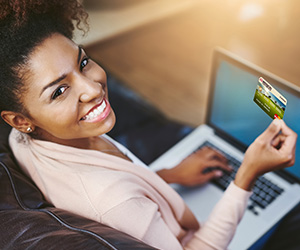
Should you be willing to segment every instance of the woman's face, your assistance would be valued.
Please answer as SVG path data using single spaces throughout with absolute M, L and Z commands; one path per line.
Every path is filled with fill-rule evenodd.
M 22 99 L 25 108 L 28 112 L 38 138 L 66 144 L 70 141 L 95 136 L 109 132 L 115 124 L 115 115 L 108 102 L 107 83 L 106 75 L 103 69 L 94 62 L 88 58 L 84 51 L 70 40 L 59 34 L 54 34 L 37 47 L 30 56 L 28 65 L 29 70 L 25 75 L 25 86 L 27 90 Z

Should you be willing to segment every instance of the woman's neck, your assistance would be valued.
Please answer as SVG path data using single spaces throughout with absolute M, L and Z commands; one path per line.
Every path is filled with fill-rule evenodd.
M 48 141 L 59 144 L 72 147 L 84 149 L 90 149 L 91 147 L 91 143 L 94 139 L 93 140 L 94 137 L 79 138 L 71 139 L 62 139 L 54 136 L 48 133 L 42 132 L 44 133 L 39 133 L 38 128 L 37 130 L 30 134 L 33 139 Z
M 102 136 L 97 136 L 84 138 L 72 139 L 61 139 L 50 135 L 48 136 L 36 136 L 38 135 L 36 132 L 35 137 L 33 133 L 32 136 L 35 139 L 43 140 L 52 142 L 67 146 L 69 146 L 82 149 L 87 149 L 96 150 L 105 153 L 120 157 L 127 160 L 131 160 L 126 156 L 111 142 L 104 137 Z

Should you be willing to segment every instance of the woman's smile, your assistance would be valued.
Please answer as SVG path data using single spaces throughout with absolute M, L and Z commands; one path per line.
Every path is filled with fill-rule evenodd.
M 80 119 L 82 121 L 94 123 L 94 122 L 98 122 L 104 120 L 108 116 L 111 111 L 111 109 L 110 105 L 106 99 L 107 98 L 103 98 L 101 102 L 93 107 L 85 116 Z

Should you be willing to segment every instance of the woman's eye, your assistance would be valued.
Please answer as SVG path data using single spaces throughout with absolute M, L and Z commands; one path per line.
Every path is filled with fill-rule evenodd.
M 80 64 L 80 69 L 81 71 L 86 67 L 89 62 L 89 58 L 85 57 L 85 59 L 84 57 Z
M 56 99 L 58 97 L 64 93 L 68 87 L 66 86 L 59 86 L 61 87 L 57 88 L 51 97 L 52 100 Z

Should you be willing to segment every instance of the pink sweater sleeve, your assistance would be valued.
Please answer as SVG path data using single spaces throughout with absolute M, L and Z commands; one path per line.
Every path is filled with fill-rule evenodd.
M 194 235 L 192 239 L 188 243 L 184 248 L 189 250 L 196 249 L 226 249 L 233 237 L 237 226 L 241 219 L 244 213 L 248 203 L 248 200 L 252 193 L 244 190 L 238 187 L 232 182 L 224 193 L 223 197 L 217 204 L 210 215 L 208 219 Z

